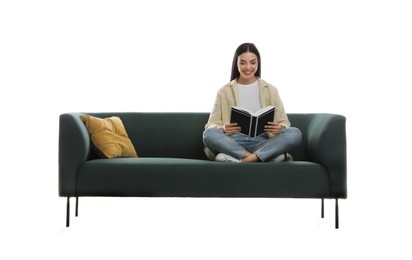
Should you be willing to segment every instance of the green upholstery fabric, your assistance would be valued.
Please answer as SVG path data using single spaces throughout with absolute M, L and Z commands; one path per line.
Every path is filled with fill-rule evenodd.
M 202 133 L 208 118 L 209 113 L 85 113 L 99 117 L 120 116 L 132 142 L 138 148 L 139 158 L 94 159 L 90 146 L 90 139 L 86 129 L 79 117 L 81 113 L 69 113 L 60 115 L 59 152 L 59 196 L 130 196 L 165 197 L 279 197 L 302 198 L 347 198 L 346 170 L 346 133 L 345 126 L 346 120 L 344 116 L 331 114 L 288 114 L 291 123 L 303 132 L 303 142 L 291 152 L 295 161 L 284 163 L 257 163 L 245 164 L 223 163 L 208 161 L 203 151 Z

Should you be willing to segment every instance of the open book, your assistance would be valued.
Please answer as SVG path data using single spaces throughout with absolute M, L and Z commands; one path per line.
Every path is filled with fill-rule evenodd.
M 264 129 L 265 125 L 269 122 L 274 122 L 275 106 L 268 106 L 261 109 L 254 113 L 251 113 L 250 111 L 243 109 L 239 107 L 231 107 L 231 118 L 230 123 L 237 123 L 241 128 L 241 132 L 251 137 L 255 137 L 263 133 L 264 133 Z

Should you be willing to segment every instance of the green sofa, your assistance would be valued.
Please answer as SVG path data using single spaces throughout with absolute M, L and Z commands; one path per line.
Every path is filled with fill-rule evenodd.
M 209 114 L 207 113 L 159 112 L 135 112 L 121 113 L 87 113 L 100 118 L 115 116 L 120 117 L 138 154 L 138 158 L 97 159 L 93 152 L 89 135 L 85 126 L 80 117 L 81 113 L 66 113 L 59 116 L 59 197 L 67 197 L 66 227 L 70 222 L 70 197 L 76 198 L 75 216 L 78 216 L 78 207 L 79 197 L 91 196 L 156 197 L 215 197 L 238 198 L 319 198 L 321 202 L 321 218 L 324 216 L 324 199 L 335 199 L 335 228 L 339 228 L 338 199 L 347 199 L 346 126 L 346 119 L 343 115 L 329 114 L 288 114 L 291 124 L 299 128 L 303 135 L 302 143 L 290 152 L 294 160 L 290 162 L 274 163 L 224 163 L 207 160 L 203 150 L 202 133 Z

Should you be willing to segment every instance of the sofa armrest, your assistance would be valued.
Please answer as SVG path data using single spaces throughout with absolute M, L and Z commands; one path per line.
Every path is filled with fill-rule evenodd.
M 59 175 L 59 196 L 75 196 L 76 194 L 75 190 L 76 176 L 79 168 L 88 158 L 90 151 L 90 138 L 86 128 L 80 118 L 78 113 L 69 113 L 60 115 L 59 122 L 59 155 L 58 159 Z
M 331 197 L 336 198 L 347 198 L 347 170 L 346 147 L 346 119 L 343 115 L 329 114 L 315 114 L 308 126 L 307 141 L 309 156 L 310 160 L 324 166 L 329 174 L 331 189 Z

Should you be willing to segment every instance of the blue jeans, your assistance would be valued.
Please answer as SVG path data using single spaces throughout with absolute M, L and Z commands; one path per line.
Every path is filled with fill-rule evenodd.
M 246 135 L 241 133 L 237 133 L 227 136 L 229 135 L 224 134 L 222 130 L 217 128 L 207 128 L 203 133 L 203 141 L 205 146 L 211 150 L 213 154 L 224 153 L 239 159 L 243 158 L 245 151 L 256 154 L 262 162 L 269 161 L 284 153 L 289 151 L 298 145 L 299 145 L 302 139 L 302 133 L 297 127 L 290 127 L 283 130 L 278 134 L 270 139 L 266 133 L 251 139 Z

